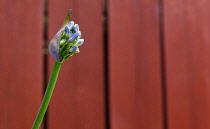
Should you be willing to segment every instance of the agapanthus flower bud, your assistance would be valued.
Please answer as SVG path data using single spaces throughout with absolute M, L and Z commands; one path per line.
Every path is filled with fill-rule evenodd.
M 75 51 L 79 48 L 77 46 L 73 46 L 70 48 L 70 52 L 77 52 Z
M 81 31 L 79 31 L 79 25 L 74 23 L 73 21 L 69 21 L 70 19 L 71 10 L 67 13 L 66 18 L 62 27 L 53 38 L 50 42 L 49 46 L 48 47 L 49 51 L 56 61 L 61 63 L 62 62 L 66 60 L 74 54 L 80 52 L 78 47 L 82 45 L 84 43 L 84 39 L 80 39 L 81 35 Z
M 72 41 L 76 39 L 76 38 L 81 36 L 81 32 L 79 31 L 77 32 L 72 34 L 69 39 L 68 41 Z
M 77 40 L 76 44 L 77 46 L 81 46 L 84 42 L 84 39 L 80 39 L 78 40 Z

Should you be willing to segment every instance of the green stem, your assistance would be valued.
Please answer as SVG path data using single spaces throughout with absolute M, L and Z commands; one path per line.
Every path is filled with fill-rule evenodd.
M 53 92 L 56 82 L 61 66 L 61 63 L 59 63 L 56 61 L 55 61 L 52 72 L 50 79 L 48 83 L 48 84 L 44 97 L 42 101 L 42 103 L 40 107 L 39 111 L 37 115 L 33 125 L 32 128 L 33 129 L 39 129 L 40 126 L 43 119 L 48 106 Z

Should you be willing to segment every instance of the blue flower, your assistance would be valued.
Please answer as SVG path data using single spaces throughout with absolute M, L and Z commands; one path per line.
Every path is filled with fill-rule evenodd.
M 57 62 L 62 62 L 66 60 L 74 54 L 80 52 L 78 47 L 82 45 L 84 43 L 84 39 L 80 39 L 82 34 L 81 35 L 81 31 L 79 29 L 79 25 L 74 23 L 73 21 L 69 21 L 71 12 L 71 10 L 67 13 L 66 18 L 62 27 L 56 34 L 52 39 L 48 47 L 50 53 L 54 58 Z

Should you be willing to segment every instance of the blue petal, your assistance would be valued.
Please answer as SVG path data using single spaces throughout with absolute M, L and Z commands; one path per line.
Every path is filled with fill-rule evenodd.
M 78 31 L 75 27 L 75 26 L 71 29 L 73 29 L 73 33 L 79 32 Z
M 78 32 L 79 30 L 79 25 L 77 24 L 75 24 L 73 28 L 74 32 Z
M 72 34 L 68 41 L 72 41 L 76 39 L 77 37 L 81 36 L 81 32 L 79 30 L 79 32 Z
M 79 25 L 77 24 L 75 24 L 75 26 L 79 31 Z
M 64 32 L 65 30 L 65 34 L 68 35 L 69 35 L 70 30 L 69 29 L 66 25 Z
M 69 29 L 70 31 L 74 26 L 74 22 L 72 21 L 68 23 L 67 26 Z

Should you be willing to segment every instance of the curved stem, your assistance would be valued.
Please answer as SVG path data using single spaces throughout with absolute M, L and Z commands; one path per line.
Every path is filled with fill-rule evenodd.
M 60 69 L 61 65 L 61 63 L 59 63 L 56 61 L 55 60 L 51 76 L 49 81 L 48 84 L 44 97 L 42 101 L 42 103 L 40 107 L 39 111 L 37 115 L 33 125 L 32 128 L 33 129 L 39 129 L 40 126 L 43 119 L 48 106 L 53 92 L 56 82 Z

